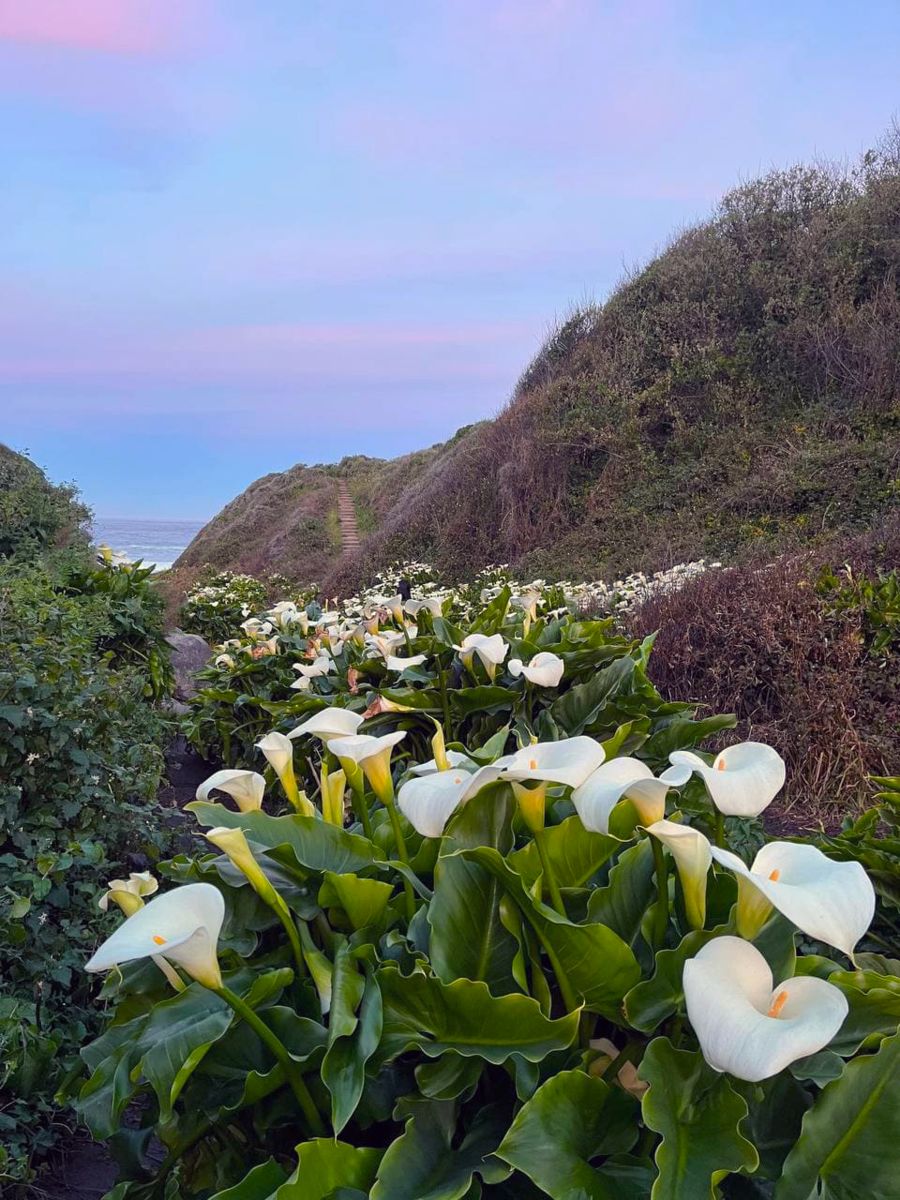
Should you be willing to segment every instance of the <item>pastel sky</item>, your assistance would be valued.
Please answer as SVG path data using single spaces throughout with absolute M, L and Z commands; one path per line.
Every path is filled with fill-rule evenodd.
M 756 0 L 752 5 L 694 0 L 0 0 L 0 439 L 29 452 L 57 479 L 75 479 L 99 514 L 206 518 L 260 474 L 299 462 L 333 461 L 350 452 L 390 456 L 441 440 L 464 423 L 496 413 L 555 318 L 585 299 L 602 300 L 627 268 L 645 260 L 684 224 L 706 216 L 723 190 L 763 169 L 817 156 L 852 158 L 879 138 L 900 106 L 900 4 L 876 0 Z

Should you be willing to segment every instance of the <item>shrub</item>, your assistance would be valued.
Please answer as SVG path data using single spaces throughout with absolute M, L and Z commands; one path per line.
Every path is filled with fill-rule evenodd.
M 0 559 L 30 560 L 49 551 L 73 547 L 80 554 L 86 553 L 88 541 L 85 529 L 89 516 L 88 509 L 79 501 L 76 489 L 70 485 L 53 485 L 30 460 L 0 444 Z
M 73 1122 L 54 1107 L 53 1097 L 78 1071 L 78 1048 L 98 1023 L 80 967 L 88 940 L 97 876 L 118 873 L 135 861 L 156 858 L 166 839 L 150 806 L 163 772 L 162 742 L 168 724 L 148 700 L 155 687 L 143 670 L 156 637 L 157 604 L 141 609 L 142 584 L 124 601 L 90 585 L 62 591 L 40 568 L 0 572 L 0 1058 L 4 1065 L 0 1073 L 0 1181 L 7 1185 L 32 1179 L 44 1155 Z M 138 629 L 148 630 L 149 643 L 138 640 Z M 122 611 L 132 614 L 123 631 Z

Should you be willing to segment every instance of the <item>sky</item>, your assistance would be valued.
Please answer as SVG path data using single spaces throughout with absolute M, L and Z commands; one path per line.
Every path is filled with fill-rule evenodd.
M 851 159 L 876 142 L 900 110 L 900 3 L 758 0 L 753 5 L 664 0 L 0 0 L 0 440 L 27 451 L 58 480 L 74 480 L 99 515 L 205 519 L 264 472 L 360 453 L 389 457 L 442 440 L 463 424 L 496 414 L 551 327 L 578 303 L 603 300 L 626 270 L 646 261 L 685 225 L 708 216 L 724 190 L 763 171 L 814 157 Z

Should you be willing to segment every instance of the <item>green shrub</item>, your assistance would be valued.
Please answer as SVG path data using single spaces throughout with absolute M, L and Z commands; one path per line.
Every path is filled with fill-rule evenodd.
M 162 744 L 168 723 L 148 699 L 155 686 L 143 669 L 156 642 L 158 609 L 154 600 L 144 612 L 136 593 L 123 601 L 90 584 L 90 572 L 81 577 L 82 588 L 70 595 L 38 568 L 0 571 L 0 1062 L 0 1142 L 6 1157 L 0 1176 L 4 1185 L 31 1180 L 48 1148 L 63 1135 L 72 1121 L 54 1107 L 53 1097 L 78 1070 L 78 1048 L 98 1023 L 79 965 L 90 942 L 93 905 L 99 882 L 138 861 L 157 858 L 166 839 L 151 807 L 163 772 Z M 132 627 L 123 629 L 122 613 L 132 612 Z M 148 631 L 143 644 L 136 630 Z
M 53 485 L 30 460 L 0 444 L 0 559 L 31 560 L 49 551 L 74 547 L 80 553 L 86 552 L 88 541 L 85 528 L 90 512 L 79 500 L 76 489 L 69 484 Z

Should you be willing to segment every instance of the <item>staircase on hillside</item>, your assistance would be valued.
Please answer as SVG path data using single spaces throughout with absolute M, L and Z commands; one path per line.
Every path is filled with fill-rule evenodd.
M 360 538 L 353 501 L 345 480 L 341 479 L 338 483 L 338 510 L 341 539 L 341 549 L 343 554 L 351 554 L 360 548 Z

